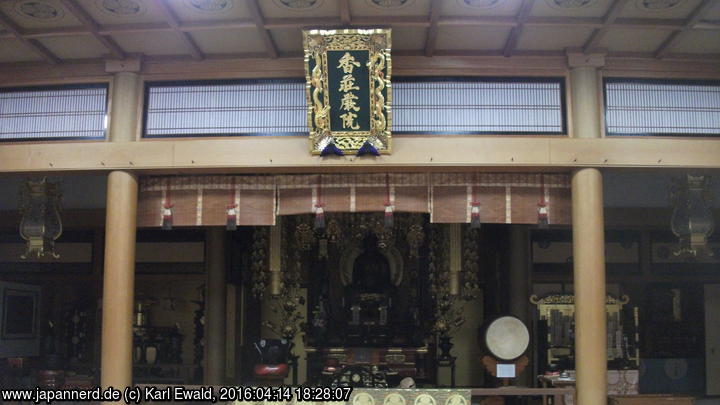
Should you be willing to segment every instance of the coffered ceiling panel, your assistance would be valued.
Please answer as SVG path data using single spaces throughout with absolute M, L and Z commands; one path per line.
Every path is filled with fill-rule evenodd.
M 208 20 L 250 19 L 250 14 L 245 0 L 174 0 L 170 2 L 175 13 L 181 21 Z
M 623 8 L 622 17 L 643 18 L 659 18 L 663 19 L 686 18 L 692 11 L 696 7 L 700 4 L 702 0 L 632 0 Z
M 720 31 L 688 31 L 677 40 L 670 50 L 671 52 L 684 53 L 720 53 Z
M 583 46 L 586 41 L 592 33 L 592 29 L 579 27 L 557 29 L 557 27 L 545 27 L 525 26 L 518 41 L 517 48 L 520 50 L 540 50 L 544 51 L 551 50 L 563 51 L 567 48 Z
M 39 56 L 18 40 L 14 39 L 3 39 L 0 48 L 0 63 L 5 63 L 29 61 L 38 61 L 42 59 Z
M 259 3 L 262 14 L 267 18 L 287 18 L 310 17 L 339 17 L 339 11 L 338 0 L 260 0 Z M 254 0 L 243 0 L 246 1 L 256 1 Z
M 706 19 L 715 20 L 720 20 L 720 1 L 718 1 L 704 14 L 704 18 Z
M 191 33 L 191 37 L 204 53 L 213 54 L 248 53 L 264 52 L 265 48 L 255 28 L 246 28 L 242 29 L 227 29 L 220 31 L 195 31 Z
M 58 0 L 24 0 L 8 1 L 0 1 L 0 10 L 17 24 L 25 28 L 39 28 L 58 27 L 79 26 L 82 24 L 77 19 L 62 6 Z
M 127 53 L 142 53 L 152 55 L 186 55 L 188 52 L 174 32 L 155 32 L 150 35 L 146 33 L 126 33 L 113 35 L 112 37 Z
M 387 16 L 428 16 L 430 12 L 430 0 L 349 0 L 351 12 L 352 16 L 366 16 L 380 17 L 378 20 L 378 25 L 383 25 L 382 17 Z M 442 0 L 443 3 L 452 0 Z
M 648 30 L 626 29 L 616 29 L 608 32 L 600 42 L 600 47 L 608 48 L 616 52 L 654 52 L 668 36 L 670 32 L 663 30 Z
M 610 0 L 536 0 L 532 12 L 532 16 L 545 17 L 602 17 L 606 14 L 611 2 Z
M 475 26 L 471 27 L 441 26 L 438 35 L 436 48 L 446 50 L 495 50 L 502 49 L 511 29 L 507 27 L 479 27 Z
M 73 0 L 99 24 L 123 24 L 140 23 L 159 22 L 163 21 L 163 17 L 155 5 L 153 0 Z
M 272 39 L 280 52 L 289 52 L 300 53 L 303 49 L 301 29 L 272 29 L 271 31 Z
M 89 36 L 55 37 L 48 37 L 39 40 L 41 44 L 50 50 L 55 55 L 62 59 L 94 59 L 101 58 L 109 53 L 107 49 L 100 44 L 97 40 Z
M 512 16 L 516 15 L 522 3 L 522 0 L 444 0 L 442 3 L 442 15 L 453 16 Z
M 437 33 L 430 47 L 436 54 L 487 51 L 495 54 L 503 52 L 513 26 L 520 26 L 515 50 L 563 52 L 567 47 L 583 47 L 615 3 L 623 5 L 614 22 L 605 26 L 599 43 L 591 43 L 593 48 L 606 48 L 610 54 L 621 52 L 642 52 L 632 57 L 662 57 L 717 60 L 720 43 L 720 0 L 534 0 L 527 19 L 521 22 L 520 10 L 524 0 L 0 0 L 0 11 L 9 22 L 7 27 L 0 26 L 0 49 L 4 56 L 0 61 L 36 61 L 43 48 L 33 49 L 33 40 L 46 45 L 50 52 L 41 59 L 43 63 L 82 58 L 91 59 L 110 54 L 118 58 L 127 53 L 141 53 L 150 57 L 156 55 L 193 56 L 196 61 L 220 55 L 224 58 L 243 57 L 250 53 L 274 54 L 262 35 L 269 32 L 279 57 L 302 54 L 301 28 L 337 28 L 342 20 L 354 27 L 391 26 L 394 31 L 394 50 L 424 51 L 428 33 Z M 687 31 L 662 52 L 654 53 L 673 31 L 683 29 L 696 10 L 702 11 Z M 101 35 L 112 35 L 122 49 L 104 40 Z M 438 4 L 440 14 L 431 16 L 431 4 Z M 348 3 L 349 15 L 340 6 Z M 264 24 L 258 31 L 256 17 Z M 17 41 L 16 35 L 20 35 L 29 41 Z M 257 3 L 259 17 L 251 5 Z
M 393 49 L 402 50 L 419 50 L 424 48 L 427 35 L 427 29 L 420 27 L 414 27 L 398 26 L 396 27 L 392 27 L 392 43 Z

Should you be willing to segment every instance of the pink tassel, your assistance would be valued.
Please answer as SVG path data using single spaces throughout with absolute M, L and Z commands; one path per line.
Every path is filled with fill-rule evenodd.
M 226 229 L 230 231 L 233 231 L 237 229 L 237 208 L 236 210 L 237 204 L 227 205 L 227 212 Z
M 228 196 L 229 200 L 228 204 L 226 207 L 226 229 L 229 231 L 235 231 L 237 228 L 237 222 L 238 218 L 237 213 L 238 204 L 235 203 L 236 182 L 236 178 L 232 176 L 232 181 Z
M 315 230 L 321 230 L 325 228 L 325 221 L 324 210 L 322 206 L 316 206 L 314 225 Z
M 541 194 L 540 199 L 538 203 L 538 228 L 543 229 L 548 229 L 549 225 L 547 204 L 545 198 L 545 188 L 544 175 L 541 175 Z
M 384 225 L 385 229 L 389 229 L 393 228 L 394 224 L 393 207 L 390 205 L 386 205 L 385 210 L 384 221 Z
M 394 224 L 393 207 L 391 204 L 391 194 L 390 181 L 390 177 L 389 173 L 386 173 L 386 197 L 385 206 L 384 225 L 385 229 L 389 229 L 393 228 Z
M 546 204 L 542 203 L 538 204 L 538 227 L 541 229 L 548 229 L 549 227 L 548 214 L 548 210 Z
M 166 187 L 167 187 L 166 192 L 165 201 L 162 207 L 162 224 L 161 226 L 163 230 L 171 230 L 173 225 L 173 215 L 172 208 L 175 206 L 172 204 L 171 185 L 170 179 L 168 177 Z
M 315 217 L 314 226 L 315 230 L 323 230 L 325 227 L 325 219 L 322 198 L 322 176 L 318 175 L 317 185 L 316 192 L 317 196 L 317 200 L 315 206 Z
M 480 208 L 479 203 L 473 203 L 471 210 L 471 219 L 470 228 L 473 229 L 480 229 L 481 227 L 480 212 Z
M 173 225 L 173 215 L 172 208 L 175 206 L 171 204 L 166 204 L 163 206 L 162 223 L 162 229 L 165 230 L 171 230 Z

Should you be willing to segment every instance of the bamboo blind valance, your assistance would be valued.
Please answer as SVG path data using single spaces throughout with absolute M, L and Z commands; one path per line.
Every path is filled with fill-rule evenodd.
M 372 173 L 360 174 L 213 176 L 178 176 L 142 177 L 140 187 L 138 217 L 138 227 L 158 227 L 162 225 L 163 211 L 172 210 L 174 226 L 207 226 L 226 225 L 228 209 L 236 210 L 235 220 L 239 226 L 263 226 L 274 225 L 276 215 L 313 214 L 320 205 L 327 212 L 383 212 L 389 204 L 395 212 L 429 213 L 433 223 L 470 223 L 472 206 L 479 206 L 481 223 L 535 224 L 538 220 L 538 206 L 541 201 L 545 205 L 549 224 L 570 224 L 570 187 L 568 174 L 478 173 Z

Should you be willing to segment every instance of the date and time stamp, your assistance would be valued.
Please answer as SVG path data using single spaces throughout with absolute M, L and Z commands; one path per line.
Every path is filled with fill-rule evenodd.
M 67 389 L 51 390 L 38 388 L 32 389 L 0 389 L 0 396 L 3 402 L 12 401 L 30 401 L 36 404 L 71 401 L 76 402 L 90 401 L 121 402 L 128 404 L 138 404 L 142 402 L 189 402 L 198 401 L 215 403 L 220 402 L 279 402 L 348 402 L 354 388 L 348 387 L 297 387 L 277 386 L 269 387 L 249 386 L 245 387 L 239 386 L 134 386 L 121 390 L 111 387 L 104 389 L 99 388 L 83 390 L 79 389 Z

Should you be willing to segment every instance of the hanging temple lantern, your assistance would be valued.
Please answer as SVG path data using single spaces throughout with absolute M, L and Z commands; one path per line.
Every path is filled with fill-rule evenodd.
M 62 224 L 60 216 L 60 192 L 57 184 L 48 182 L 46 177 L 38 181 L 29 180 L 21 187 L 21 211 L 20 234 L 27 243 L 27 251 L 21 257 L 25 259 L 31 256 L 40 257 L 48 254 L 55 258 L 60 258 L 54 249 L 55 242 L 62 232 Z
M 712 257 L 712 251 L 707 248 L 707 240 L 714 230 L 714 221 L 711 209 L 708 187 L 709 180 L 704 176 L 696 176 L 688 174 L 684 179 L 673 179 L 670 195 L 674 205 L 671 222 L 671 230 L 679 239 L 678 250 L 673 253 L 677 256 L 684 255 L 697 256 L 702 253 Z

